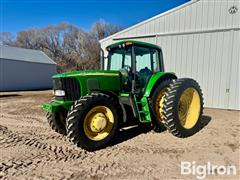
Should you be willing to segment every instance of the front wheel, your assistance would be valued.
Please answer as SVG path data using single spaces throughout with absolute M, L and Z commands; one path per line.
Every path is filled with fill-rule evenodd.
M 51 112 L 53 113 L 48 112 L 46 116 L 47 118 L 48 123 L 51 128 L 51 129 L 60 134 L 65 135 L 66 135 L 66 129 L 65 124 L 67 113 L 64 111 L 60 111 L 56 112 Z
M 80 147 L 89 151 L 93 151 L 105 147 L 113 137 L 118 127 L 119 112 L 118 108 L 118 104 L 109 96 L 105 94 L 99 93 L 95 93 L 80 98 L 72 107 L 68 115 L 67 120 L 67 132 L 68 136 L 73 143 Z
M 201 119 L 203 111 L 203 100 L 202 93 L 200 87 L 196 81 L 192 79 L 186 78 L 178 79 L 172 83 L 170 85 L 168 89 L 164 98 L 163 107 L 163 113 L 162 113 L 164 124 L 170 132 L 174 135 L 178 137 L 182 137 L 182 138 L 191 136 L 196 133 L 201 129 Z

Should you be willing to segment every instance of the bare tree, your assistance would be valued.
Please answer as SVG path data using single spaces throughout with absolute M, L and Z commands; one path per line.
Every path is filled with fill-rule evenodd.
M 0 32 L 0 45 L 12 45 L 14 42 L 14 38 L 12 34 L 8 32 Z
M 106 22 L 104 20 L 100 20 L 93 24 L 93 25 L 91 29 L 91 31 L 95 36 L 98 40 L 100 40 L 106 37 L 116 33 L 120 31 L 121 30 L 123 29 L 119 26 L 114 25 Z
M 100 47 L 99 40 L 120 30 L 119 26 L 112 25 L 103 21 L 97 21 L 92 27 L 91 32 L 86 32 L 79 28 L 71 24 L 67 23 L 61 23 L 57 25 L 51 25 L 45 28 L 38 29 L 34 28 L 19 32 L 15 38 L 9 33 L 0 33 L 0 40 L 1 44 L 6 45 L 25 48 L 32 49 L 40 50 L 46 53 L 50 57 L 57 63 L 57 68 L 58 72 L 71 71 L 76 70 L 95 69 L 99 69 Z

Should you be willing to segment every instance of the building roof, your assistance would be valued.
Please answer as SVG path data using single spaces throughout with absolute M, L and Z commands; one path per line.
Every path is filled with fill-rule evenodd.
M 6 59 L 20 61 L 32 62 L 36 63 L 53 64 L 57 64 L 43 52 L 42 51 L 29 49 L 19 48 L 7 46 L 0 46 L 0 59 Z
M 110 48 L 120 45 L 120 44 L 129 43 L 140 45 L 147 46 L 158 49 L 162 49 L 158 46 L 150 43 L 138 41 L 132 40 L 124 40 L 119 42 L 118 42 L 110 45 L 106 47 L 109 48 Z

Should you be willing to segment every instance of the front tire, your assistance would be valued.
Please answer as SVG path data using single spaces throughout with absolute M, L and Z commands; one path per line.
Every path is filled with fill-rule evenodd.
M 113 137 L 118 127 L 119 113 L 119 106 L 117 102 L 112 98 L 108 95 L 100 93 L 94 93 L 89 95 L 81 97 L 77 102 L 72 106 L 67 118 L 67 133 L 70 140 L 72 142 L 78 146 L 86 150 L 91 151 L 97 150 L 106 146 Z
M 54 112 L 52 113 L 48 112 L 46 116 L 47 118 L 48 123 L 51 128 L 51 129 L 60 134 L 65 135 L 66 135 L 66 129 L 65 124 L 67 113 L 66 113 L 63 111 L 57 111 L 59 112 Z

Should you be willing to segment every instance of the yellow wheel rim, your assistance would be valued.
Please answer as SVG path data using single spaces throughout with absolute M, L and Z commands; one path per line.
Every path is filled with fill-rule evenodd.
M 156 100 L 155 109 L 156 112 L 159 120 L 162 122 L 163 122 L 163 106 L 165 95 L 165 91 L 166 93 L 167 88 L 163 88 L 159 93 Z
M 87 114 L 84 120 L 84 131 L 86 136 L 90 139 L 94 141 L 98 141 L 102 140 L 107 137 L 110 133 L 113 127 L 114 121 L 114 117 L 112 112 L 108 107 L 104 106 L 97 106 L 93 108 L 92 108 Z
M 201 105 L 200 101 L 200 97 L 198 92 L 193 88 L 187 88 L 182 94 L 180 98 L 180 100 L 178 104 L 178 114 L 181 125 L 186 129 L 190 129 L 195 126 L 199 118 Z

